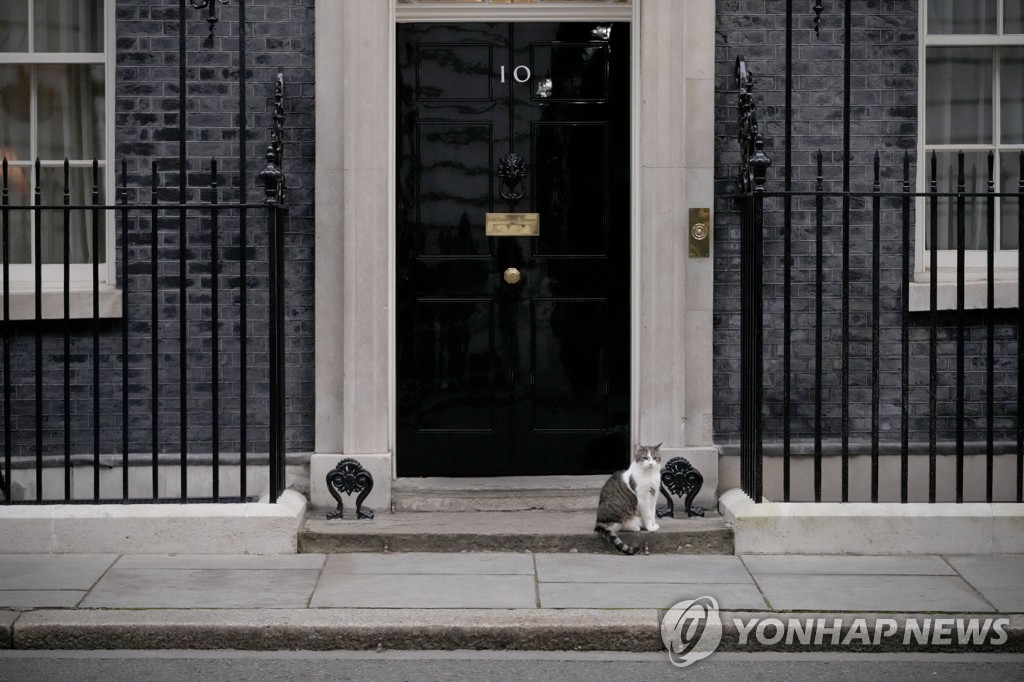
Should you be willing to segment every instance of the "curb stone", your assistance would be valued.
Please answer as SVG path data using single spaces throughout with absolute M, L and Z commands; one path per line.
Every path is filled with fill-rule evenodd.
M 13 639 L 13 625 L 19 616 L 18 612 L 5 610 L 0 610 L 0 649 L 9 649 L 13 648 L 12 637 Z
M 24 613 L 13 625 L 13 647 L 19 649 L 194 649 L 297 650 L 438 649 L 656 651 L 662 648 L 655 609 L 614 611 L 572 610 L 353 609 L 239 610 L 41 610 Z
M 380 649 L 602 651 L 654 652 L 664 649 L 659 628 L 662 613 L 654 610 L 422 609 L 263 609 L 71 610 L 43 609 L 21 613 L 0 613 L 4 633 L 0 646 L 18 649 L 127 649 L 352 650 Z M 924 652 L 938 653 L 975 652 L 1024 653 L 1024 616 L 999 614 L 924 614 L 732 612 L 720 612 L 724 631 L 718 651 L 741 652 L 824 652 L 891 653 Z M 905 646 L 907 620 L 939 619 L 1008 618 L 1007 641 L 1001 645 L 921 645 L 913 640 Z M 785 622 L 792 618 L 801 621 L 822 619 L 829 625 L 837 618 L 844 620 L 835 644 L 827 635 L 821 645 L 782 642 L 768 647 L 757 642 L 752 629 L 743 645 L 735 621 L 777 619 Z M 856 641 L 842 645 L 856 619 L 864 619 L 870 634 L 880 619 L 897 621 L 896 631 L 877 646 Z

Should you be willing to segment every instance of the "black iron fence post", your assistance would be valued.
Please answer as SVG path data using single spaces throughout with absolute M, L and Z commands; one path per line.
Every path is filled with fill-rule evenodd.
M 757 115 L 751 92 L 755 81 L 740 56 L 736 62 L 735 74 L 739 91 L 739 137 L 741 149 L 740 191 L 742 195 L 741 258 L 741 484 L 744 491 L 756 502 L 761 502 L 763 490 L 763 285 L 763 253 L 764 203 L 767 170 L 772 162 L 764 152 L 764 141 L 758 126 Z
M 1016 502 L 1024 502 L 1024 151 L 1020 151 L 1018 162 L 1018 186 L 1017 190 L 1018 232 L 1018 304 L 1017 327 L 1017 450 L 1016 473 Z
M 285 383 L 284 324 L 284 210 L 283 137 L 284 111 L 283 105 L 284 87 L 283 74 L 278 73 L 277 80 L 271 141 L 266 154 L 267 165 L 259 176 L 264 183 L 265 201 L 268 211 L 268 225 L 270 240 L 270 318 L 269 341 L 270 365 L 270 500 L 275 503 L 285 488 L 285 458 L 286 454 L 285 435 L 286 421 L 285 417 L 286 399 Z
M 2 254 L 3 306 L 3 374 L 4 378 L 3 403 L 4 415 L 3 424 L 4 428 L 3 443 L 3 473 L 0 483 L 5 503 L 10 503 L 12 490 L 11 483 L 12 451 L 11 420 L 11 391 L 7 387 L 11 384 L 10 329 L 10 227 L 9 165 L 6 156 L 2 159 L 2 195 L 0 195 L 0 209 L 2 209 Z
M 762 501 L 763 481 L 763 326 L 761 321 L 763 309 L 763 264 L 764 190 L 763 185 L 747 197 L 747 214 L 744 223 L 743 247 L 741 256 L 742 286 L 741 334 L 744 360 L 742 368 L 746 409 L 740 416 L 743 423 L 741 437 L 747 475 L 744 489 L 757 503 Z

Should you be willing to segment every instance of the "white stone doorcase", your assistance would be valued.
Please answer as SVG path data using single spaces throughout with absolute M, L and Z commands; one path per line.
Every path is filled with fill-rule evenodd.
M 355 458 L 373 474 L 375 485 L 367 505 L 389 510 L 395 452 L 394 177 L 395 84 L 394 45 L 396 14 L 395 0 L 318 0 L 316 7 L 316 371 L 315 452 L 311 464 L 311 493 L 313 506 L 334 506 L 323 478 L 343 456 Z M 663 457 L 684 456 L 705 476 L 699 505 L 713 505 L 718 479 L 718 459 L 712 435 L 712 314 L 713 258 L 689 256 L 689 209 L 713 208 L 714 146 L 714 60 L 715 4 L 713 0 L 634 0 L 627 16 L 632 22 L 632 288 L 631 428 L 634 442 L 663 443 Z M 575 11 L 564 5 L 474 5 L 450 8 L 452 21 L 468 14 L 476 21 L 564 20 Z M 601 4 L 588 7 L 589 19 L 600 18 Z M 622 18 L 622 6 L 604 5 Z

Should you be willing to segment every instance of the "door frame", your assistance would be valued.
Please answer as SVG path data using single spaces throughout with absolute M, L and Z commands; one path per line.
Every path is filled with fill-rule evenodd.
M 389 507 L 395 427 L 394 213 L 395 129 L 395 7 L 392 0 L 316 0 L 316 77 L 312 86 L 316 94 L 315 231 L 315 452 L 309 461 L 312 504 L 334 506 L 322 478 L 343 456 L 355 458 L 373 470 L 375 485 L 367 504 Z M 736 343 L 731 328 L 713 333 L 714 259 L 687 257 L 688 209 L 714 206 L 715 92 L 715 0 L 632 0 L 632 92 L 631 417 L 632 438 L 643 443 L 665 441 L 663 456 L 684 456 L 704 475 L 705 506 L 713 505 L 719 468 L 712 427 L 713 345 Z M 504 19 L 539 8 L 520 4 L 490 8 L 450 4 L 446 11 L 492 12 Z M 602 13 L 616 5 L 591 6 L 589 18 L 622 18 Z M 548 5 L 566 13 L 573 5 Z

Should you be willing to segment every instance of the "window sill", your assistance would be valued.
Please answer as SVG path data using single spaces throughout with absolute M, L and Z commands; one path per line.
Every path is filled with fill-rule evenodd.
M 10 320 L 35 320 L 35 290 L 12 289 L 10 293 Z M 92 289 L 71 289 L 69 300 L 69 319 L 92 319 L 94 314 Z M 122 318 L 122 293 L 120 289 L 108 286 L 101 286 L 99 290 L 99 318 Z M 64 294 L 62 289 L 43 289 L 42 294 L 42 320 L 64 320 Z M 0 320 L 2 320 L 2 308 L 0 308 Z
M 995 273 L 994 292 L 994 309 L 1012 309 L 1018 307 L 1018 283 L 1016 269 L 1005 270 L 997 269 Z M 987 278 L 985 272 L 971 269 L 965 273 L 964 310 L 987 309 Z M 954 269 L 947 272 L 940 267 L 937 288 L 937 310 L 955 310 L 957 306 L 957 289 Z M 930 276 L 928 272 L 915 273 L 919 279 L 910 283 L 909 311 L 914 312 L 930 311 Z

